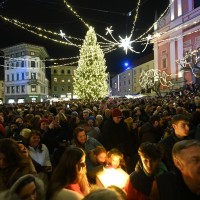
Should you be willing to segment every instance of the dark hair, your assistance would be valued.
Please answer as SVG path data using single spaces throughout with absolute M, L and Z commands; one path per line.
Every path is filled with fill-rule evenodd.
M 172 118 L 171 123 L 174 124 L 175 124 L 180 121 L 184 121 L 189 122 L 188 116 L 187 118 L 185 115 L 181 114 L 176 114 L 178 115 L 174 115 Z
M 138 150 L 138 153 L 140 156 L 144 156 L 152 159 L 155 160 L 161 159 L 162 155 L 162 154 L 161 150 L 158 144 L 157 143 L 145 142 L 141 144 Z
M 59 163 L 53 172 L 51 177 L 47 191 L 47 199 L 51 199 L 49 198 L 53 196 L 53 194 L 68 185 L 75 182 L 79 177 L 79 176 L 77 173 L 77 169 L 76 167 L 78 163 L 79 163 L 81 159 L 85 154 L 83 150 L 77 147 L 68 147 L 63 154 L 59 162 Z
M 83 128 L 79 126 L 75 128 L 73 133 L 73 137 L 75 145 L 80 148 L 84 148 L 84 145 L 79 142 L 77 138 L 78 134 L 83 131 L 85 132 L 85 130 L 83 129 L 85 128 Z M 87 137 L 87 134 L 85 133 L 86 135 Z
M 159 122 L 161 118 L 160 117 L 159 115 L 154 115 L 150 117 L 149 122 L 152 124 L 156 123 L 154 122 L 157 121 Z
M 23 187 L 32 182 L 36 183 L 35 182 L 35 181 L 34 177 L 30 176 L 27 177 L 19 183 L 19 184 L 16 188 L 14 192 L 18 194 L 21 190 Z
M 39 151 L 42 152 L 42 148 L 41 135 L 40 131 L 36 130 L 31 130 L 30 134 L 27 140 L 27 143 L 29 146 L 31 137 L 35 135 L 40 137 L 40 141 L 38 147 Z
M 29 160 L 25 158 L 17 142 L 12 139 L 6 138 L 0 140 L 0 153 L 4 154 L 6 158 L 7 163 L 9 168 L 24 167 L 26 167 L 29 162 Z

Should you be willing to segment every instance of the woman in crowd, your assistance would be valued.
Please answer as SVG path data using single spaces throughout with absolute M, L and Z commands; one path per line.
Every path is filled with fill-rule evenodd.
M 10 188 L 15 181 L 22 176 L 26 174 L 35 174 L 35 171 L 31 165 L 31 163 L 29 159 L 24 156 L 17 142 L 11 139 L 1 139 L 0 142 L 0 191 L 2 191 Z
M 94 149 L 98 146 L 102 146 L 103 145 L 94 138 L 87 136 L 87 134 L 86 134 L 84 129 L 82 127 L 78 127 L 74 129 L 74 133 L 72 143 L 72 145 L 80 148 L 84 150 L 86 154 L 90 151 Z
M 90 189 L 86 174 L 85 154 L 83 150 L 77 147 L 68 147 L 63 154 L 59 163 L 53 172 L 50 181 L 47 192 L 47 199 L 50 200 L 58 199 L 58 197 L 61 193 L 67 197 L 68 192 L 65 190 L 71 190 L 75 192 L 80 197 L 82 197 L 86 195 L 90 192 Z
M 46 146 L 47 145 L 42 144 L 41 141 L 41 135 L 39 131 L 33 130 L 32 130 L 29 136 L 28 141 L 28 149 L 30 156 L 37 171 L 39 177 L 46 183 L 48 183 L 48 173 L 51 172 L 52 168 L 52 165 L 50 159 L 49 152 Z

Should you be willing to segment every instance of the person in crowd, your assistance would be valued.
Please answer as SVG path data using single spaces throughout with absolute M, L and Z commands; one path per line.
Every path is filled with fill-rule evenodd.
M 20 135 L 23 136 L 24 139 L 27 144 L 27 141 L 31 131 L 31 129 L 25 128 L 24 128 L 20 131 Z
M 175 143 L 182 140 L 186 139 L 190 139 L 189 132 L 189 119 L 184 115 L 174 115 L 172 118 L 171 123 L 174 131 L 168 136 L 159 142 L 159 144 L 163 152 L 163 161 L 166 165 L 169 171 L 174 169 L 174 165 L 172 157 L 172 149 Z
M 98 146 L 102 146 L 103 145 L 94 138 L 88 136 L 85 131 L 82 127 L 78 127 L 74 129 L 74 134 L 73 136 L 72 145 L 80 148 L 84 150 L 86 154 L 90 152 L 90 151 L 94 149 Z
M 99 140 L 101 135 L 101 132 L 98 126 L 96 126 L 96 121 L 95 117 L 91 115 L 91 116 L 88 117 L 87 123 L 88 127 L 87 125 L 87 132 L 86 130 L 87 135 L 96 139 Z
M 54 170 L 51 176 L 47 191 L 46 199 L 50 200 L 59 199 L 57 198 L 60 193 L 64 193 L 65 196 L 65 192 L 62 192 L 67 189 L 71 190 L 77 193 L 78 196 L 83 197 L 87 195 L 90 191 L 90 187 L 87 178 L 86 174 L 85 153 L 83 150 L 77 147 L 67 147 L 65 151 L 61 158 L 60 162 Z M 67 197 L 67 192 L 66 194 Z
M 87 175 L 90 183 L 95 183 L 96 181 L 96 177 L 97 173 L 103 170 L 103 166 L 105 166 L 107 158 L 107 153 L 106 149 L 102 146 L 97 146 L 97 147 L 88 153 L 88 158 L 89 158 L 86 163 L 87 171 Z
M 144 142 L 148 141 L 154 143 L 155 143 L 159 142 L 163 134 L 161 131 L 160 127 L 160 123 L 161 119 L 160 116 L 156 115 L 154 115 L 150 117 L 148 122 L 147 122 L 143 125 L 142 125 L 140 130 L 139 133 L 140 141 L 141 143 Z
M 174 199 L 195 200 L 200 199 L 200 175 L 199 171 L 200 167 L 200 142 L 196 140 L 183 140 L 177 142 L 173 147 L 172 152 L 173 160 L 176 167 L 175 171 L 168 172 L 157 177 L 153 184 L 150 199 L 155 200 L 165 200 Z
M 69 141 L 71 141 L 73 138 L 73 134 L 74 130 L 78 125 L 79 127 L 80 122 L 80 118 L 78 117 L 78 113 L 75 111 L 73 111 L 72 114 L 71 118 L 69 119 L 68 128 Z M 76 112 L 77 114 L 75 114 Z
M 111 149 L 109 152 L 108 150 L 107 157 L 106 168 L 115 168 L 113 169 L 121 168 L 126 171 L 127 171 L 126 167 L 126 163 L 125 162 L 123 153 L 119 150 L 115 148 Z
M 112 148 L 116 148 L 118 149 L 125 154 L 129 154 L 128 153 L 127 147 L 129 146 L 129 135 L 128 128 L 126 124 L 123 119 L 123 115 L 120 109 L 116 108 L 112 110 L 112 117 L 103 124 L 102 133 L 102 137 L 100 141 L 101 141 L 103 145 L 107 150 L 111 150 Z
M 32 160 L 36 170 L 37 170 L 38 176 L 39 177 L 43 180 L 45 184 L 48 183 L 48 173 L 50 173 L 52 169 L 52 165 L 50 159 L 50 157 L 48 149 L 45 144 L 42 144 L 41 141 L 41 136 L 40 132 L 36 130 L 32 130 L 29 137 L 27 142 L 29 154 Z
M 25 157 L 19 146 L 17 142 L 12 139 L 6 138 L 0 140 L 0 191 L 2 191 L 10 188 L 16 180 L 22 176 L 27 174 L 31 174 L 35 175 L 35 170 L 32 166 L 29 159 Z
M 19 132 L 24 128 L 25 128 L 24 122 L 22 117 L 18 116 L 17 118 L 16 116 L 15 122 L 16 122 L 18 126 Z
M 174 102 L 173 101 L 169 101 L 168 105 L 167 105 L 166 109 L 169 114 L 169 115 L 173 116 L 176 115 L 176 109 L 174 107 Z
M 147 142 L 145 142 L 140 145 L 138 152 L 140 159 L 136 165 L 134 173 L 133 171 L 129 177 L 129 178 L 125 187 L 125 190 L 127 194 L 127 199 L 129 200 L 133 200 L 137 199 L 142 200 L 148 200 L 151 191 L 152 185 L 154 179 L 161 174 L 166 172 L 167 170 L 166 166 L 161 162 L 162 154 L 160 147 L 155 143 Z
M 0 139 L 3 138 L 7 137 L 6 136 L 6 130 L 4 124 L 4 117 L 0 115 Z
M 123 116 L 124 117 L 124 121 L 127 125 L 129 132 L 132 130 L 133 118 L 130 116 L 132 115 L 131 110 L 125 109 L 127 110 L 122 110 Z
M 87 121 L 89 117 L 89 110 L 87 109 L 85 109 L 82 114 L 82 120 Z
M 23 136 L 20 135 L 20 133 L 18 125 L 16 122 L 12 121 L 9 125 L 9 129 L 6 137 L 9 138 L 11 138 L 17 141 L 18 140 L 24 140 Z
M 97 115 L 96 116 L 96 122 L 97 126 L 100 130 L 101 131 L 102 130 L 103 120 L 103 116 L 99 114 Z
M 153 115 L 156 115 L 161 116 L 163 111 L 162 106 L 157 106 L 155 112 L 154 110 Z
M 28 174 L 19 178 L 12 186 L 9 190 L 11 193 L 15 194 L 22 200 L 45 200 L 45 198 L 44 183 L 39 178 L 34 176 L 30 174 Z

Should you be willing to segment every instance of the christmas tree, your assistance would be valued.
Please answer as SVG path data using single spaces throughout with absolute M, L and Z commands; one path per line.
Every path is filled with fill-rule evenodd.
M 95 33 L 94 28 L 90 27 L 87 33 L 84 41 L 82 46 L 80 50 L 80 58 L 78 62 L 78 68 L 75 70 L 74 75 L 74 94 L 80 99 L 85 100 L 83 101 L 97 100 L 105 97 L 108 93 L 108 85 L 107 81 L 108 75 L 106 72 L 107 67 L 106 67 L 105 63 L 104 54 L 100 47 L 100 46 L 97 42 L 97 38 Z

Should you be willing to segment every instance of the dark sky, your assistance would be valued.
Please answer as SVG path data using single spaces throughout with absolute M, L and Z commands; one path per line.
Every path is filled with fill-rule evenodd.
M 0 0 L 0 14 L 6 17 L 18 19 L 20 22 L 24 22 L 35 26 L 45 28 L 49 30 L 57 32 L 61 29 L 68 35 L 75 37 L 84 39 L 87 30 L 86 26 L 69 11 L 62 0 Z M 97 33 L 109 39 L 112 39 L 105 35 L 106 32 L 104 28 L 112 26 L 114 31 L 113 34 L 117 39 L 120 34 L 123 37 L 129 35 L 136 11 L 137 0 L 69 0 L 67 1 L 88 24 L 94 27 Z M 24 42 L 40 45 L 45 47 L 51 58 L 66 58 L 79 55 L 79 49 L 72 46 L 59 44 L 52 41 L 43 39 L 4 20 L 0 19 L 0 48 L 9 46 Z M 141 5 L 139 9 L 138 18 L 135 25 L 135 30 L 133 34 L 133 38 L 138 36 L 145 32 L 153 24 L 156 10 L 158 12 L 158 16 L 164 11 L 168 4 L 168 0 L 141 0 Z M 129 51 L 127 55 L 125 53 L 122 48 L 120 48 L 105 55 L 106 62 L 109 72 L 120 73 L 123 69 L 123 62 L 126 60 L 132 63 L 140 57 L 151 52 L 152 50 L 152 45 L 149 45 L 146 51 L 142 54 L 135 54 Z M 140 51 L 141 45 L 134 48 Z M 132 11 L 132 15 L 128 16 L 129 11 Z M 57 37 L 57 39 L 62 40 L 62 38 Z

